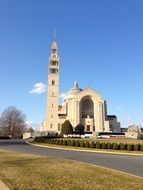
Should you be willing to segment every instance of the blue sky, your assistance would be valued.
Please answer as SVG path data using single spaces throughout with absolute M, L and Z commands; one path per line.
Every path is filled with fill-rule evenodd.
M 108 114 L 116 114 L 123 127 L 134 123 L 143 125 L 143 73 L 143 0 L 48 0 L 0 0 L 0 95 L 0 113 L 8 106 L 13 105 L 22 110 L 27 116 L 27 120 L 32 122 L 33 126 L 38 127 L 45 116 L 46 102 L 46 93 L 29 93 L 33 88 L 35 84 L 39 83 L 46 84 L 48 72 L 48 59 L 50 52 L 50 48 L 53 37 L 53 33 L 55 26 L 57 33 L 57 42 L 59 47 L 60 63 L 60 93 L 64 93 L 71 88 L 76 78 L 81 88 L 85 88 L 89 86 L 101 94 L 107 102 L 108 106 Z

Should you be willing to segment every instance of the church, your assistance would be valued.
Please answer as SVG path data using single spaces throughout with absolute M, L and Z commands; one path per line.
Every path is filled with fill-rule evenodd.
M 69 120 L 73 127 L 73 129 L 79 124 L 83 124 L 85 128 L 85 132 L 120 132 L 120 124 L 117 120 L 117 117 L 114 115 L 107 115 L 107 106 L 106 102 L 100 94 L 90 88 L 81 89 L 76 81 L 74 82 L 73 87 L 68 91 L 63 99 L 62 105 L 59 105 L 59 76 L 59 71 L 60 67 L 57 42 L 54 40 L 51 47 L 51 54 L 49 58 L 48 71 L 48 81 L 47 98 L 46 113 L 46 117 L 42 124 L 42 131 L 55 132 L 60 133 L 62 124 L 65 120 Z

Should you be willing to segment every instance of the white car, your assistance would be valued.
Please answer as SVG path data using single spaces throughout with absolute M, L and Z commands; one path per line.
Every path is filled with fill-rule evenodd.
M 100 139 L 109 139 L 111 137 L 108 135 L 98 135 L 97 138 Z
M 92 132 L 85 132 L 82 136 L 81 134 L 81 138 L 92 138 L 93 136 Z

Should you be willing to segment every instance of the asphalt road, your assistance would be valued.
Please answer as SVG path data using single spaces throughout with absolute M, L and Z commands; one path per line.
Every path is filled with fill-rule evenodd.
M 41 155 L 59 158 L 69 159 L 97 165 L 102 166 L 113 169 L 132 174 L 143 177 L 143 157 L 139 156 L 116 155 L 110 154 L 93 153 L 76 151 L 54 149 L 37 147 L 29 145 L 23 140 L 0 140 L 0 149 L 10 150 L 19 152 L 28 153 L 36 155 Z

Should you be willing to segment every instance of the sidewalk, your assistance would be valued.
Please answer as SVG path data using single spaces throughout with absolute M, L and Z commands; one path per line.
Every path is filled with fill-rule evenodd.
M 4 183 L 0 180 L 0 190 L 10 190 Z

